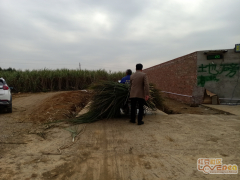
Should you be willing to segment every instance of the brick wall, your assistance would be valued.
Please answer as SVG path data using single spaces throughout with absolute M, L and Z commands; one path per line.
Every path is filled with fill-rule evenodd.
M 195 102 L 194 93 L 194 89 L 196 89 L 197 83 L 197 52 L 193 53 L 189 54 L 172 60 L 152 67 L 148 68 L 143 71 L 144 72 L 148 75 L 149 81 L 155 84 L 156 84 L 157 88 L 161 90 L 162 91 L 166 91 L 162 94 L 170 98 L 190 104 L 201 104 L 197 102 Z M 171 93 L 175 93 L 176 94 L 169 94 Z M 170 92 L 170 93 L 166 93 L 166 92 Z

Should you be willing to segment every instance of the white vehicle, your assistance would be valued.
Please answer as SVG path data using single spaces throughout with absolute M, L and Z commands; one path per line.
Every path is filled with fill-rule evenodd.
M 6 83 L 6 81 L 2 78 L 0 78 L 0 108 L 4 107 L 8 109 L 6 110 L 10 113 L 12 113 L 12 103 L 11 88 L 10 89 Z

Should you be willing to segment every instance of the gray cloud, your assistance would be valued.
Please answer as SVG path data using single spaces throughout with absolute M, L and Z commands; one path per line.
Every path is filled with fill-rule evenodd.
M 224 0 L 220 1 L 216 0 L 209 1 L 205 0 L 181 0 L 157 1 L 133 0 L 127 1 L 101 0 L 80 1 L 74 0 L 52 0 L 46 1 L 38 0 L 34 1 L 26 0 L 11 0 L 7 1 L 0 1 L 0 66 L 4 68 L 11 67 L 19 69 L 37 69 L 46 67 L 50 69 L 63 68 L 77 68 L 79 61 L 84 69 L 104 69 L 115 71 L 130 68 L 134 69 L 136 63 L 141 62 L 146 67 L 152 66 L 195 51 L 209 49 L 233 48 L 235 43 L 239 43 L 240 35 L 240 27 L 239 12 L 240 2 L 235 0 Z

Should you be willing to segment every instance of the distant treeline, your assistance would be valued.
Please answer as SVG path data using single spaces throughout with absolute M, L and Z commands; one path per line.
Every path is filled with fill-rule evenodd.
M 2 69 L 0 66 L 0 71 L 16 71 L 16 69 L 10 67 L 7 69 Z
M 64 69 L 50 70 L 46 69 L 40 70 L 26 70 L 24 71 L 12 69 L 13 70 L 0 70 L 0 77 L 2 77 L 7 81 L 8 86 L 13 87 L 19 92 L 43 92 L 50 91 L 73 90 L 79 90 L 87 88 L 94 82 L 105 80 L 116 81 L 120 79 L 125 76 L 125 72 L 108 72 L 105 70 L 74 70 Z

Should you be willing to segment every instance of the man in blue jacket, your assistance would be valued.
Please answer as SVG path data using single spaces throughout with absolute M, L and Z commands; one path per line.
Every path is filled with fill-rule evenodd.
M 130 77 L 132 73 L 131 69 L 127 69 L 126 74 L 126 76 L 122 78 L 120 83 L 127 84 L 131 83 L 130 82 Z

